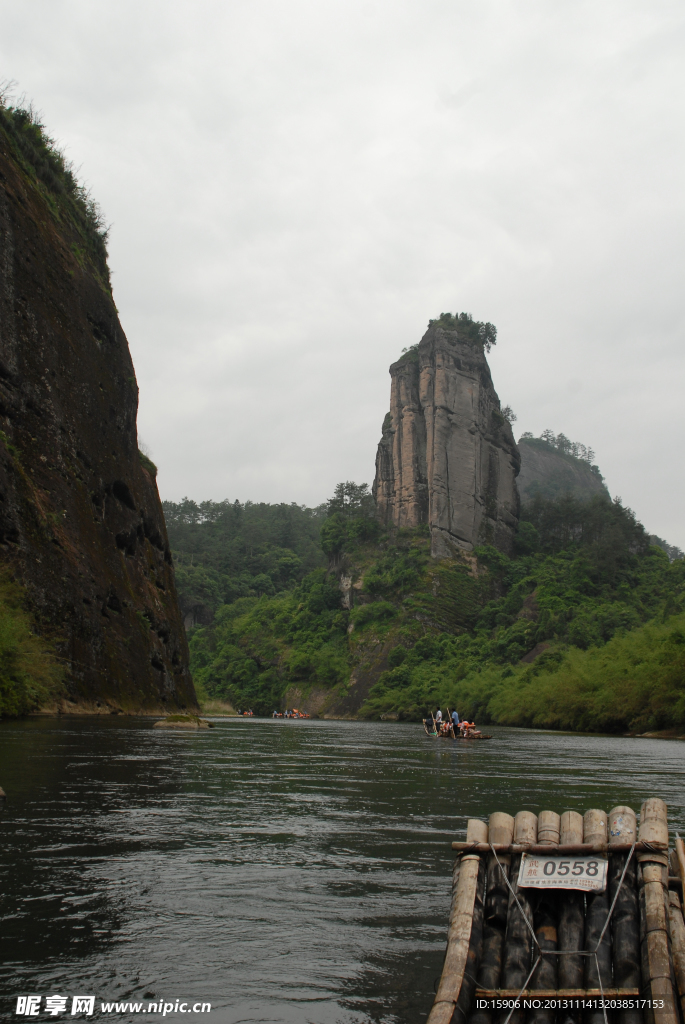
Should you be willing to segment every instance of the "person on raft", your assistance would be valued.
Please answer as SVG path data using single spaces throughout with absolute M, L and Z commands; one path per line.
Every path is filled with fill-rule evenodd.
M 453 727 L 455 735 L 459 727 L 460 722 L 458 712 L 455 710 L 453 710 L 451 715 Z
M 461 722 L 460 727 L 461 735 L 465 738 L 469 738 L 476 737 L 481 735 L 481 730 L 476 729 L 475 722 L 470 723 L 466 720 Z
M 438 727 L 442 724 L 442 712 L 440 708 L 438 708 L 434 717 L 435 717 L 435 722 Z

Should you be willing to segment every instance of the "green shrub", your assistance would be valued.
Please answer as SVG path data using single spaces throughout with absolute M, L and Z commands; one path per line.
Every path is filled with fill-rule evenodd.
M 138 453 L 140 462 L 146 471 L 155 479 L 157 475 L 158 469 L 152 460 L 143 452 L 139 449 Z
M 49 644 L 33 632 L 31 616 L 23 609 L 23 591 L 4 574 L 0 575 L 0 716 L 16 716 L 29 713 L 56 696 L 62 688 L 63 672 Z
M 397 610 L 393 604 L 387 601 L 374 601 L 374 602 L 356 607 L 351 612 L 350 617 L 356 628 L 362 628 L 373 623 L 375 624 L 390 620 L 397 615 Z

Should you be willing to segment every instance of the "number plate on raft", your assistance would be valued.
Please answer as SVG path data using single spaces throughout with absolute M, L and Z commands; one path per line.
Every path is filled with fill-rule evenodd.
M 518 887 L 542 887 L 596 891 L 604 891 L 606 887 L 607 859 L 591 855 L 573 857 L 549 856 L 534 854 L 523 854 L 519 874 Z

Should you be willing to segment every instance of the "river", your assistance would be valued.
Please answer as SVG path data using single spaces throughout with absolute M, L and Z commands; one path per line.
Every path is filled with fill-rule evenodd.
M 670 827 L 685 832 L 685 744 L 675 741 L 580 736 L 496 728 L 491 742 L 468 744 L 429 740 L 417 724 L 222 719 L 212 729 L 194 732 L 158 730 L 146 718 L 71 718 L 0 722 L 0 782 L 9 798 L 0 820 L 3 1020 L 13 1018 L 18 994 L 68 995 L 66 1016 L 39 1019 L 68 1019 L 73 994 L 96 996 L 94 1020 L 141 1021 L 140 1014 L 101 1012 L 103 1001 L 211 1002 L 211 1014 L 192 1018 L 218 1024 L 413 1024 L 426 1020 L 444 954 L 452 859 L 450 840 L 464 837 L 465 819 L 499 810 L 584 809 L 628 803 L 637 810 L 645 797 L 658 794 L 668 802 Z

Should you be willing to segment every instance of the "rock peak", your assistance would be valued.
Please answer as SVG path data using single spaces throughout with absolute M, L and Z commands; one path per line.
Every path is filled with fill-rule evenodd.
M 489 543 L 508 553 L 511 549 L 518 522 L 519 502 L 516 481 L 521 462 L 509 421 L 502 415 L 482 343 L 460 331 L 458 322 L 432 321 L 422 339 L 391 366 L 391 403 L 378 447 L 373 491 L 381 521 L 387 526 L 412 527 L 427 523 L 431 534 L 431 551 L 435 558 L 451 557 L 459 551 L 469 551 L 478 544 Z

